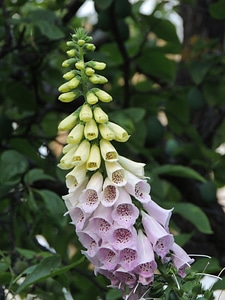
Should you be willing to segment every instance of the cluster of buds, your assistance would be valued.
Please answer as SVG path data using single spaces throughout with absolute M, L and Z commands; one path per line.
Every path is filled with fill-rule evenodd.
M 172 235 L 169 231 L 169 222 L 172 210 L 163 209 L 150 198 L 150 186 L 144 174 L 144 163 L 135 162 L 118 154 L 113 144 L 113 140 L 120 142 L 126 142 L 130 135 L 121 126 L 109 121 L 108 116 L 99 105 L 100 102 L 108 102 L 112 100 L 111 96 L 100 88 L 96 88 L 93 84 L 104 84 L 108 80 L 104 77 L 94 72 L 104 69 L 106 65 L 102 62 L 92 61 L 84 62 L 84 54 L 95 49 L 90 37 L 86 35 L 83 29 L 79 29 L 72 37 L 72 41 L 66 44 L 73 49 L 66 52 L 71 57 L 63 62 L 63 66 L 73 68 L 63 76 L 67 81 L 59 87 L 60 95 L 59 100 L 66 102 L 74 101 L 78 96 L 83 96 L 84 104 L 59 123 L 59 130 L 68 130 L 67 143 L 63 150 L 63 155 L 58 166 L 63 169 L 72 169 L 66 176 L 66 183 L 69 194 L 63 197 L 73 224 L 75 225 L 77 235 L 85 249 L 83 253 L 94 266 L 95 273 L 103 274 L 111 281 L 111 285 L 122 290 L 124 294 L 124 299 L 139 299 L 137 286 L 144 287 L 152 286 L 154 279 L 154 275 L 157 269 L 157 261 L 173 267 L 182 278 L 186 275 L 185 270 L 193 261 L 181 247 L 176 244 Z

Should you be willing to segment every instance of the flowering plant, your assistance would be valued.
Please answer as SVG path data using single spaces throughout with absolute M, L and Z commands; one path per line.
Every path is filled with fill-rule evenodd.
M 59 123 L 59 130 L 68 132 L 67 143 L 63 149 L 63 155 L 59 163 L 59 167 L 64 170 L 70 170 L 66 176 L 66 185 L 69 193 L 63 197 L 69 214 L 76 229 L 76 233 L 84 248 L 83 253 L 94 266 L 94 273 L 103 275 L 110 280 L 110 286 L 122 291 L 123 299 L 138 300 L 159 298 L 164 299 L 214 299 L 213 292 L 209 290 L 204 290 L 200 281 L 202 275 L 191 271 L 190 267 L 194 260 L 174 241 L 174 237 L 169 228 L 169 222 L 173 209 L 164 209 L 151 199 L 148 179 L 145 175 L 143 163 L 133 161 L 120 155 L 113 144 L 114 141 L 124 143 L 129 139 L 129 135 L 125 129 L 109 120 L 107 113 L 102 109 L 101 104 L 111 102 L 113 98 L 104 90 L 95 86 L 107 83 L 107 78 L 97 73 L 106 67 L 105 63 L 92 60 L 85 61 L 85 54 L 94 51 L 95 47 L 90 36 L 80 27 L 72 36 L 72 40 L 67 42 L 69 58 L 64 61 L 62 66 L 71 68 L 63 76 L 66 81 L 59 88 L 60 95 L 59 100 L 63 102 L 71 102 L 81 96 L 85 99 L 82 105 Z

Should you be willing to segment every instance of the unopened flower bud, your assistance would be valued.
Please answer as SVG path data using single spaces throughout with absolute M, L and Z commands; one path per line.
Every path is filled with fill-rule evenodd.
M 62 152 L 64 154 L 65 154 L 71 150 L 71 149 L 75 149 L 76 151 L 77 145 L 71 144 L 67 144 L 63 147 Z
M 75 90 L 75 91 L 64 93 L 59 96 L 58 99 L 63 102 L 71 102 L 77 98 L 77 97 L 81 95 L 81 91 L 77 90 Z
M 76 61 L 76 59 L 74 58 L 70 58 L 66 60 L 62 63 L 63 68 L 64 67 L 69 67 L 70 65 L 75 63 Z
M 72 70 L 68 72 L 63 75 L 63 78 L 67 80 L 69 80 L 76 76 L 76 74 L 79 72 L 75 70 Z
M 79 46 L 83 46 L 85 44 L 85 40 L 81 39 L 80 38 L 77 42 L 77 43 Z
M 79 114 L 77 110 L 76 112 L 74 112 L 61 121 L 58 126 L 58 130 L 63 131 L 69 130 L 73 128 L 76 124 L 77 123 Z
M 128 135 L 127 131 L 120 126 L 112 122 L 108 122 L 107 124 L 112 131 L 114 132 L 115 136 L 115 138 L 114 139 L 119 142 L 125 142 L 129 139 L 129 135 Z
M 90 51 L 94 51 L 96 48 L 94 44 L 90 43 L 86 43 L 85 48 Z
M 83 140 L 79 145 L 74 154 L 73 153 L 72 162 L 73 162 L 77 164 L 78 163 L 80 164 L 86 162 L 89 156 L 90 148 L 90 142 L 86 140 Z
M 77 148 L 77 145 L 73 146 L 74 147 L 70 149 L 61 159 L 59 165 L 58 163 L 58 167 L 59 167 L 64 170 L 73 168 L 74 167 L 74 163 L 72 162 L 72 158 Z
M 89 79 L 91 83 L 96 84 L 104 84 L 108 82 L 108 79 L 106 77 L 96 74 L 91 75 L 88 79 Z
M 95 94 L 98 98 L 100 100 L 103 102 L 108 102 L 112 101 L 112 99 L 111 95 L 110 95 L 106 92 L 100 89 L 96 88 L 93 89 L 93 90 Z
M 96 104 L 98 102 L 98 98 L 97 97 L 92 91 L 88 91 L 86 95 L 86 101 L 91 105 Z
M 84 129 L 84 134 L 85 138 L 89 140 L 93 140 L 97 138 L 98 136 L 98 128 L 95 121 L 93 120 L 95 119 L 92 119 L 86 123 Z
M 67 41 L 66 44 L 68 47 L 73 47 L 77 44 L 73 41 Z
M 96 70 L 101 70 L 105 69 L 106 65 L 105 63 L 96 61 L 90 61 L 88 62 L 88 66 L 89 66 L 95 69 Z
M 101 139 L 100 142 L 100 146 L 101 154 L 104 160 L 107 161 L 113 162 L 118 160 L 118 154 L 116 150 L 112 144 L 108 141 L 104 139 Z
M 79 116 L 80 120 L 86 122 L 90 121 L 93 117 L 93 115 L 91 107 L 87 104 L 83 104 L 83 105 L 80 112 Z
M 88 159 L 86 165 L 87 170 L 94 171 L 98 169 L 99 169 L 101 162 L 101 157 L 99 147 L 95 144 L 94 143 L 91 147 L 90 154 Z
M 92 68 L 88 67 L 85 69 L 85 74 L 88 76 L 90 76 L 94 74 L 95 72 L 96 71 Z
M 71 131 L 67 137 L 66 141 L 68 142 L 66 143 L 72 144 L 76 144 L 80 143 L 81 139 L 82 141 L 84 130 L 84 125 L 82 124 L 77 124 Z
M 58 91 L 63 93 L 64 92 L 68 92 L 72 90 L 73 89 L 77 88 L 79 84 L 81 79 L 80 76 L 77 76 L 73 78 L 69 81 L 61 85 L 58 89 Z
M 85 69 L 84 68 L 85 66 L 84 61 L 79 61 L 75 63 L 75 67 L 79 70 Z
M 100 123 L 99 126 L 99 130 L 102 137 L 103 138 L 106 140 L 110 141 L 114 139 L 115 139 L 115 135 L 113 131 L 110 129 L 108 125 L 104 123 Z
M 69 57 L 75 57 L 76 54 L 76 50 L 75 49 L 72 49 L 67 51 L 66 52 Z
M 100 108 L 102 107 L 97 106 L 96 108 L 95 106 L 93 113 L 94 113 L 94 117 L 97 123 L 103 123 L 108 122 L 108 115 Z

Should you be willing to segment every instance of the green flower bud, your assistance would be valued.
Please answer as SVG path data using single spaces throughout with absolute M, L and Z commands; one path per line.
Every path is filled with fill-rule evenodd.
M 89 140 L 93 140 L 97 138 L 98 136 L 98 128 L 96 122 L 95 123 L 94 119 L 92 119 L 86 123 L 84 129 L 84 134 L 85 138 Z
M 86 43 L 85 48 L 90 51 L 94 51 L 96 48 L 94 44 L 90 43 Z
M 77 42 L 77 43 L 79 46 L 83 46 L 85 44 L 85 40 L 81 39 L 80 38 Z
M 74 112 L 61 121 L 58 126 L 58 130 L 62 131 L 66 131 L 71 129 L 75 126 L 77 122 L 79 117 L 79 113 L 77 112 L 78 111 Z
M 108 82 L 107 78 L 103 76 L 97 74 L 93 74 L 95 75 L 91 75 L 91 76 L 87 78 L 92 82 L 90 83 L 97 84 L 106 84 L 104 83 Z
M 111 95 L 110 95 L 106 92 L 100 89 L 96 88 L 92 89 L 95 94 L 98 98 L 100 100 L 103 102 L 108 102 L 112 101 L 112 99 Z
M 72 49 L 67 51 L 66 52 L 69 57 L 75 57 L 76 54 L 76 50 L 75 49 Z
M 94 117 L 97 123 L 103 123 L 108 122 L 108 115 L 100 108 L 102 107 L 97 106 L 96 108 L 95 106 L 93 113 L 94 113 Z
M 68 72 L 63 75 L 63 78 L 67 80 L 69 80 L 73 78 L 74 76 L 75 78 L 75 75 L 79 72 L 75 70 L 72 70 Z
M 103 123 L 104 124 L 99 124 L 99 130 L 102 137 L 103 138 L 106 140 L 110 141 L 114 139 L 115 139 L 115 135 L 113 131 L 111 130 L 107 124 Z
M 93 115 L 91 107 L 87 104 L 83 104 L 83 105 L 80 112 L 79 116 L 80 120 L 86 122 L 90 121 L 93 117 Z
M 73 41 L 67 41 L 66 44 L 68 47 L 72 47 L 76 46 L 76 43 Z
M 77 90 L 70 92 L 68 92 L 64 93 L 59 96 L 58 99 L 63 102 L 71 102 L 81 95 L 81 91 Z
M 84 69 L 85 66 L 84 61 L 78 61 L 75 65 L 75 67 L 79 70 L 80 70 Z
M 98 102 L 98 98 L 97 97 L 92 91 L 88 91 L 86 95 L 86 101 L 91 105 L 93 105 L 97 103 Z
M 67 141 L 68 144 L 76 144 L 80 143 L 81 139 L 82 141 L 84 130 L 84 125 L 82 124 L 77 124 L 71 131 L 67 137 L 66 141 Z
M 76 59 L 74 58 L 70 58 L 66 60 L 62 63 L 63 68 L 64 67 L 69 67 L 70 65 L 75 63 L 76 61 Z
M 90 65 L 90 67 L 95 69 L 96 70 L 101 70 L 105 69 L 106 65 L 105 63 L 96 61 L 90 61 L 86 64 L 88 64 L 89 67 Z
M 88 159 L 86 165 L 87 170 L 91 171 L 95 171 L 95 170 L 99 169 L 101 162 L 101 158 L 100 151 L 99 147 L 95 144 L 94 143 L 91 147 L 90 154 Z
M 58 89 L 58 91 L 64 93 L 62 92 L 67 92 L 71 91 L 71 90 L 76 88 L 79 84 L 81 79 L 79 76 L 77 76 L 73 78 L 69 81 L 61 85 Z
M 88 67 L 85 69 L 85 74 L 88 76 L 90 76 L 94 74 L 95 72 L 96 71 L 92 68 Z

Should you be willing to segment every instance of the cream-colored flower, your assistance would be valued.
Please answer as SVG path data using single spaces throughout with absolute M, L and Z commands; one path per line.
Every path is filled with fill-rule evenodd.
M 96 61 L 90 61 L 86 64 L 89 64 L 87 65 L 95 69 L 96 70 L 101 70 L 105 69 L 106 65 L 105 63 Z
M 95 72 L 96 71 L 92 68 L 88 67 L 85 69 L 85 74 L 88 76 L 90 76 L 94 74 Z
M 81 139 L 82 140 L 84 132 L 84 125 L 79 123 L 79 124 L 76 125 L 71 131 L 67 137 L 66 141 L 67 141 L 68 144 L 76 144 L 80 143 Z
M 64 154 L 65 154 L 75 147 L 79 146 L 77 145 L 71 144 L 67 144 L 63 147 L 62 152 Z M 75 149 L 76 151 L 76 148 Z
M 92 91 L 88 91 L 86 95 L 86 100 L 88 104 L 93 105 L 97 103 L 98 102 L 98 98 Z
M 81 91 L 77 90 L 73 90 L 75 91 L 67 92 L 62 94 L 57 98 L 62 102 L 71 102 L 81 95 Z
M 88 159 L 86 163 L 86 166 L 87 170 L 91 171 L 95 171 L 95 170 L 99 169 L 101 163 L 101 159 L 100 150 L 98 146 L 99 145 L 93 144 L 91 147 L 90 154 Z
M 73 156 L 78 147 L 77 145 L 73 145 L 73 147 L 61 158 L 59 163 L 58 166 L 60 168 L 64 170 L 73 168 L 74 167 L 74 163 L 72 162 Z
M 76 164 L 82 164 L 86 162 L 89 156 L 90 150 L 90 142 L 86 140 L 83 140 L 79 145 L 74 154 L 72 158 L 72 162 Z
M 108 122 L 108 115 L 103 111 L 101 107 L 97 106 L 94 108 L 93 115 L 94 113 L 94 117 L 97 123 L 103 123 Z
M 145 164 L 143 163 L 133 161 L 125 157 L 119 155 L 119 162 L 123 168 L 132 173 L 138 177 L 140 178 L 144 178 L 144 168 Z
M 98 128 L 96 122 L 95 123 L 94 119 L 92 119 L 86 123 L 84 129 L 84 134 L 85 138 L 89 140 L 93 140 L 97 138 L 98 136 Z
M 71 130 L 76 124 L 78 120 L 79 116 L 79 112 L 77 111 L 74 112 L 61 121 L 58 126 L 58 130 L 63 131 Z
M 67 80 L 69 80 L 76 76 L 78 71 L 74 70 L 72 70 L 68 72 L 63 75 L 63 78 Z
M 108 122 L 107 124 L 112 131 L 114 132 L 115 136 L 115 138 L 114 139 L 119 142 L 125 142 L 129 139 L 130 135 L 128 135 L 127 131 L 123 128 L 115 123 L 111 122 Z
M 108 79 L 105 77 L 101 75 L 97 74 L 94 74 L 88 77 L 88 79 L 89 79 L 91 83 L 96 84 L 104 84 L 108 82 Z
M 113 162 L 118 160 L 118 154 L 116 150 L 112 144 L 108 141 L 104 139 L 101 139 L 100 142 L 100 146 L 101 154 L 103 158 L 105 161 L 109 161 Z
M 83 107 L 82 105 L 81 110 L 79 116 L 80 120 L 86 122 L 90 121 L 93 117 L 92 109 L 91 108 L 89 104 L 83 104 Z
M 84 181 L 86 176 L 86 168 L 85 164 L 81 164 L 74 167 L 73 170 L 66 175 L 66 185 L 70 192 L 74 191 L 78 185 Z
M 117 186 L 125 186 L 125 185 L 127 182 L 125 175 L 125 171 L 121 166 L 119 163 L 115 162 L 111 162 L 105 161 L 105 165 L 107 173 L 108 176 L 112 183 L 113 183 Z
M 74 77 L 67 82 L 61 85 L 58 89 L 59 92 L 63 93 L 68 92 L 76 88 L 77 88 L 80 83 L 81 80 L 80 76 L 75 76 L 77 77 Z
M 114 139 L 115 139 L 115 135 L 113 131 L 111 130 L 107 124 L 99 124 L 99 130 L 102 137 L 103 138 L 106 140 L 110 141 Z
M 79 61 L 75 63 L 75 67 L 79 70 L 83 70 L 85 67 L 84 61 Z
M 98 88 L 93 88 L 93 90 L 95 94 L 98 98 L 100 101 L 104 102 L 108 102 L 112 101 L 112 99 L 111 95 L 110 95 L 106 92 Z

